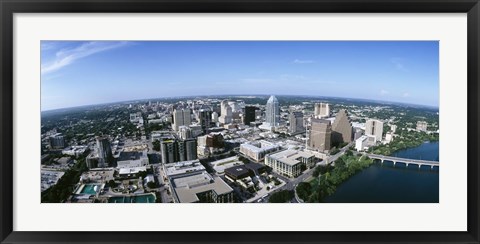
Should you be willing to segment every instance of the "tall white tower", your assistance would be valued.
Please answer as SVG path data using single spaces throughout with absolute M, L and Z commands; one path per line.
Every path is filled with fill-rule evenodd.
M 279 125 L 280 121 L 279 103 L 275 96 L 272 95 L 268 100 L 266 106 L 266 122 L 269 126 L 274 127 Z
M 232 123 L 232 109 L 227 100 L 223 100 L 221 103 L 221 114 L 219 118 L 220 123 L 224 124 L 228 124 Z

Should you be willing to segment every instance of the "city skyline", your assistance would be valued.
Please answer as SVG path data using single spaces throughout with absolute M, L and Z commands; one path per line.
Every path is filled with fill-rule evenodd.
M 438 42 L 434 41 L 383 41 L 379 42 L 351 41 L 346 42 L 330 41 L 172 41 L 150 42 L 66 42 L 42 41 L 41 45 L 42 111 L 79 106 L 168 97 L 239 95 L 273 94 L 278 95 L 297 95 L 362 99 L 438 107 Z

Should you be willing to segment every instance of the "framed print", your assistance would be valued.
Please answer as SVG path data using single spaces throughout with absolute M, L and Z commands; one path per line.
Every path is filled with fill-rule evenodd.
M 478 1 L 346 1 L 332 2 L 317 0 L 298 3 L 286 1 L 157 1 L 139 2 L 127 1 L 2 1 L 1 122 L 1 243 L 99 242 L 154 243 L 269 242 L 303 243 L 329 242 L 431 242 L 478 243 L 478 67 Z

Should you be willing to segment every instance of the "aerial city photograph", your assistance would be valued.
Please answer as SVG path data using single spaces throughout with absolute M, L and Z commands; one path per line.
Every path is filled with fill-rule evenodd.
M 40 187 L 42 203 L 246 203 L 324 203 L 439 203 L 439 41 L 67 41 L 41 40 L 41 120 Z

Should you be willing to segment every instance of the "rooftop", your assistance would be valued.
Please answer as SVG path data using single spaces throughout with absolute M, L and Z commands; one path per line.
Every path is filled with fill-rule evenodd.
M 226 169 L 225 168 L 225 173 L 228 173 L 230 175 L 236 176 L 237 178 L 243 175 L 248 174 L 249 174 L 250 171 L 249 170 L 245 165 L 238 165 L 240 166 L 236 166 Z
M 119 156 L 118 161 L 138 160 L 142 158 L 146 158 L 147 156 L 146 152 L 144 151 L 122 151 Z
M 258 152 L 271 149 L 278 147 L 279 146 L 275 144 L 264 140 L 259 140 L 261 141 L 250 142 L 246 142 L 248 143 L 241 144 L 241 147 L 245 148 L 251 151 Z
M 314 157 L 314 154 L 308 152 L 302 151 L 292 150 L 288 149 L 290 150 L 285 150 L 277 153 L 271 154 L 268 157 L 272 158 L 283 163 L 290 165 L 295 165 L 301 162 L 297 159 L 300 158 L 307 158 Z
M 243 162 L 239 160 L 238 156 L 234 156 L 232 157 L 231 157 L 215 161 L 210 163 L 210 164 L 214 170 L 218 173 L 222 173 L 226 170 L 225 169 L 238 165 L 243 165 Z
M 193 160 L 191 161 L 185 161 L 174 163 L 167 164 L 165 165 L 166 173 L 168 176 L 172 176 L 184 174 L 193 172 L 198 171 L 205 171 L 205 167 L 198 161 L 200 160 Z
M 221 178 L 217 177 L 213 177 L 204 171 L 203 173 L 188 176 L 180 178 L 174 180 L 176 196 L 177 196 L 180 203 L 190 203 L 199 201 L 197 194 L 200 193 L 210 191 L 215 191 L 217 195 L 226 194 L 234 190 L 224 182 Z
M 144 166 L 140 167 L 128 168 L 121 168 L 119 169 L 119 173 L 120 175 L 125 174 L 134 174 L 138 173 L 142 171 L 146 171 L 146 167 Z

